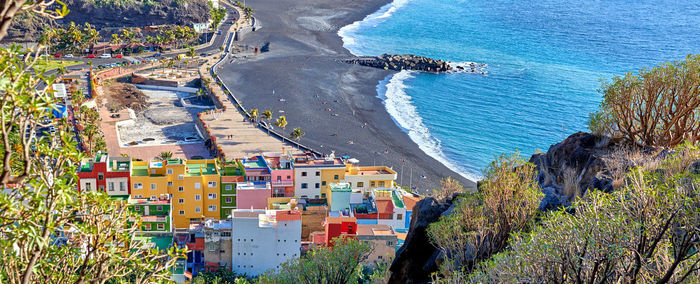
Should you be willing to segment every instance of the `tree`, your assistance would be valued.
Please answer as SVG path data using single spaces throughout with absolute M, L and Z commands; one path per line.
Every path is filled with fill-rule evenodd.
M 272 112 L 269 110 L 264 110 L 261 115 L 262 119 L 266 120 L 268 124 L 269 124 L 272 118 Z M 270 128 L 268 125 L 268 135 L 269 133 Z
M 296 146 L 300 147 L 299 144 L 299 143 L 301 139 L 305 134 L 300 128 L 294 128 L 290 134 L 290 138 L 296 140 L 298 145 Z
M 433 197 L 439 200 L 446 200 L 451 197 L 456 193 L 464 193 L 463 186 L 456 180 L 451 177 L 441 179 L 441 190 L 433 190 Z
M 65 4 L 59 1 L 49 0 L 28 1 L 26 0 L 9 0 L 7 1 L 3 1 L 0 7 L 0 39 L 5 37 L 10 26 L 13 18 L 18 15 L 29 12 L 42 17 L 57 19 L 63 17 L 68 14 L 69 10 Z M 51 10 L 47 10 L 47 8 L 57 3 L 61 6 L 57 9 Z
M 457 199 L 455 208 L 450 215 L 442 216 L 439 221 L 430 225 L 428 229 L 428 235 L 432 243 L 443 252 L 445 260 L 441 267 L 443 276 L 463 270 L 470 271 L 480 262 L 503 250 L 507 246 L 509 237 L 513 233 L 519 232 L 527 228 L 538 211 L 538 207 L 542 198 L 542 194 L 535 179 L 534 164 L 524 162 L 516 153 L 512 155 L 502 155 L 490 164 L 485 171 L 485 176 L 479 187 L 479 193 L 466 194 Z M 449 181 L 442 183 L 456 189 L 462 188 Z
M 257 122 L 257 121 L 259 114 L 258 109 L 251 109 L 250 112 L 250 117 L 253 122 Z
M 61 131 L 50 137 L 40 137 L 36 135 L 41 125 L 40 118 L 51 115 L 50 110 L 56 103 L 47 88 L 35 88 L 40 84 L 51 86 L 54 77 L 30 72 L 37 59 L 23 59 L 22 54 L 29 51 L 15 45 L 8 48 L 0 48 L 0 78 L 4 78 L 0 92 L 0 132 L 4 138 L 0 145 L 0 185 L 3 189 L 0 193 L 0 256 L 0 283 L 98 283 L 128 274 L 136 275 L 134 283 L 158 281 L 166 278 L 174 260 L 185 255 L 183 251 L 170 250 L 163 252 L 142 247 L 140 243 L 133 241 L 132 235 L 138 228 L 128 220 L 138 220 L 138 216 L 126 209 L 123 205 L 109 198 L 105 193 L 90 190 L 76 191 L 76 171 L 83 156 L 69 132 Z M 65 120 L 55 120 L 59 129 L 70 127 Z
M 263 283 L 303 283 L 307 284 L 326 283 L 351 283 L 357 281 L 357 271 L 360 266 L 360 263 L 367 259 L 371 249 L 369 244 L 353 239 L 347 239 L 341 237 L 334 239 L 335 245 L 331 247 L 321 246 L 315 248 L 311 251 L 303 258 L 299 258 L 293 259 L 282 264 L 278 273 L 269 272 L 259 278 L 258 282 Z
M 196 56 L 196 49 L 195 51 L 194 47 L 189 47 L 187 52 L 187 56 L 192 58 L 192 57 Z
M 281 116 L 279 117 L 278 117 L 275 123 L 275 126 L 282 128 L 282 135 L 284 132 L 284 130 L 287 125 L 287 123 L 286 116 Z
M 636 74 L 628 73 L 623 77 L 614 77 L 611 82 L 607 82 L 602 84 L 603 100 L 600 110 L 590 115 L 589 128 L 595 133 L 617 138 L 623 138 L 641 146 L 659 146 L 672 147 L 684 141 L 700 141 L 700 55 L 688 55 L 685 60 L 662 64 L 650 70 L 642 69 Z
M 110 44 L 111 44 L 115 45 L 120 43 L 121 41 L 119 34 L 111 34 Z
M 99 130 L 96 125 L 92 124 L 88 124 L 84 129 L 83 131 L 83 135 L 85 136 L 88 141 L 88 148 L 86 152 L 88 153 L 92 153 L 93 151 L 92 144 L 94 140 L 97 136 L 99 132 Z
M 155 158 L 158 159 L 163 160 L 167 160 L 171 159 L 173 155 L 172 152 L 166 151 L 168 152 L 162 152 Z
M 525 232 L 514 235 L 509 250 L 484 263 L 471 275 L 461 275 L 461 281 L 479 283 L 555 283 L 560 282 L 595 283 L 697 283 L 700 279 L 700 254 L 698 240 L 700 236 L 700 186 L 700 173 L 690 167 L 700 156 L 700 149 L 696 146 L 690 146 L 693 150 L 679 149 L 661 164 L 661 168 L 644 171 L 638 168 L 629 172 L 627 184 L 611 193 L 591 191 L 568 210 L 555 211 L 544 217 L 540 225 L 531 232 Z M 693 153 L 693 158 L 687 160 L 688 153 Z

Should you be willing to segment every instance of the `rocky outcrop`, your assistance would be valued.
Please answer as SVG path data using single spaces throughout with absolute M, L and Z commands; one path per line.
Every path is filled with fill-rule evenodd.
M 120 1 L 119 4 L 114 4 L 84 0 L 65 0 L 64 2 L 70 10 L 69 14 L 64 18 L 55 21 L 55 23 L 61 25 L 70 23 L 83 24 L 87 22 L 98 29 L 108 27 L 142 27 L 150 25 L 170 24 L 177 25 L 190 25 L 197 23 L 207 22 L 210 8 L 207 0 L 181 0 L 141 1 L 137 0 L 127 1 Z M 51 21 L 37 17 L 17 17 L 12 23 L 5 41 L 31 41 L 36 40 L 43 29 L 51 24 Z
M 382 54 L 384 55 L 373 57 L 368 56 L 362 57 L 358 57 L 341 60 L 344 62 L 352 64 L 356 64 L 388 70 L 393 70 L 397 71 L 406 70 L 412 70 L 438 73 L 442 73 L 452 71 L 456 71 L 480 73 L 486 73 L 482 70 L 485 65 L 482 64 L 470 63 L 462 65 L 454 64 L 441 60 L 437 60 L 425 57 L 413 55 L 394 55 Z
M 406 237 L 404 245 L 397 251 L 395 258 L 390 268 L 391 276 L 389 283 L 423 283 L 430 282 L 430 274 L 438 270 L 437 261 L 441 253 L 435 246 L 431 245 L 427 233 L 428 226 L 432 223 L 438 221 L 439 217 L 451 211 L 452 202 L 453 198 L 445 202 L 439 202 L 435 199 L 431 197 L 422 200 L 417 203 L 413 209 L 411 220 L 410 229 Z

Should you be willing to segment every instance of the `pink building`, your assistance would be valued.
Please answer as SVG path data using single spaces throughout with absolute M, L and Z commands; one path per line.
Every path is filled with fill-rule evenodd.
M 272 197 L 272 190 L 269 182 L 245 182 L 241 183 L 236 183 L 236 204 L 237 208 L 242 209 L 266 209 L 267 205 L 267 199 Z
M 290 197 L 294 196 L 294 180 L 293 158 L 291 153 L 265 153 L 263 157 L 270 171 L 271 177 L 270 181 L 274 197 Z

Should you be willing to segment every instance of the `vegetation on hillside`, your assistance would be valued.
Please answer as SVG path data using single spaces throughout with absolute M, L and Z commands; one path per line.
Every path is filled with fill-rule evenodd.
M 684 60 L 662 64 L 650 70 L 643 69 L 636 73 L 627 73 L 622 77 L 616 76 L 609 82 L 604 83 L 602 87 L 603 99 L 600 110 L 592 114 L 589 121 L 589 127 L 594 133 L 616 138 L 623 138 L 641 146 L 657 146 L 672 147 L 686 141 L 700 141 L 700 55 L 689 55 Z
M 221 22 L 225 16 L 227 12 L 225 8 L 214 8 L 212 3 L 208 2 L 209 7 L 210 5 L 210 19 L 212 20 L 212 24 L 211 25 L 212 29 L 216 29 Z

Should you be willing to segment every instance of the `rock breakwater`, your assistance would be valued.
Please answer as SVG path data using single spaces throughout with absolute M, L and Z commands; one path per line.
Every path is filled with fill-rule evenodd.
M 411 55 L 394 55 L 385 54 L 378 56 L 365 56 L 341 60 L 346 63 L 355 64 L 389 70 L 393 70 L 397 71 L 406 70 L 412 70 L 436 73 L 457 72 L 465 72 L 486 74 L 483 68 L 487 65 L 470 62 L 468 63 L 454 63 L 421 56 Z

